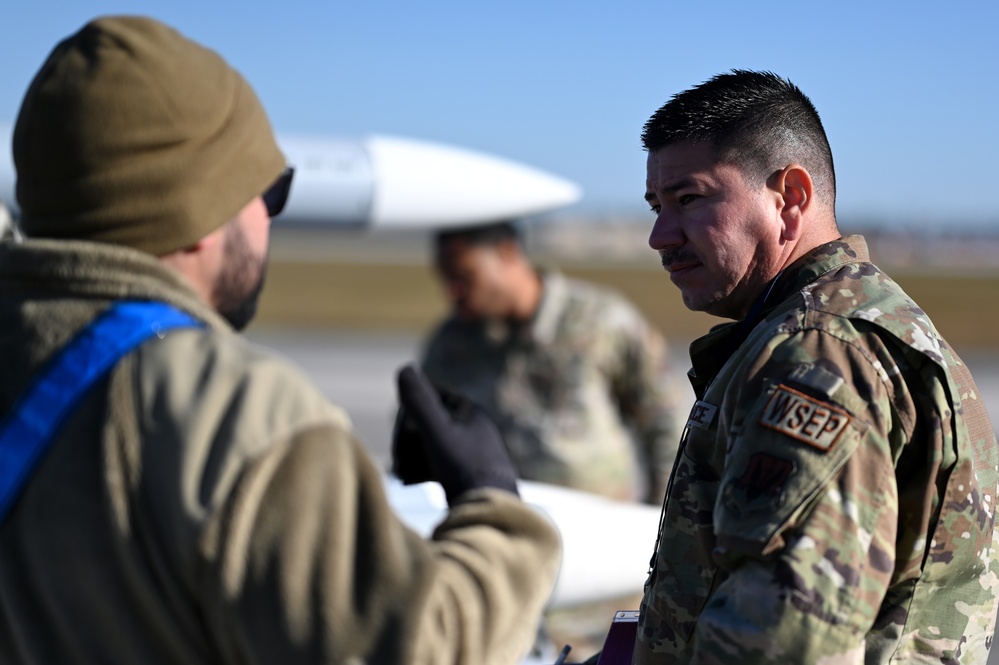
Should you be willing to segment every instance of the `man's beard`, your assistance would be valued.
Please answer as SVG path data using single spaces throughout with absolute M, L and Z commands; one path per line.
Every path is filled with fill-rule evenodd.
M 245 329 L 256 313 L 258 300 L 264 284 L 267 265 L 267 256 L 255 256 L 242 229 L 236 224 L 229 224 L 225 230 L 224 245 L 225 263 L 213 287 L 213 299 L 217 312 L 238 331 Z

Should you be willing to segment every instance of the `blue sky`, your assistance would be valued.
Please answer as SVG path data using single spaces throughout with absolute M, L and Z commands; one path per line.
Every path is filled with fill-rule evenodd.
M 644 157 L 638 138 L 643 122 L 672 94 L 730 68 L 768 69 L 790 78 L 810 95 L 823 117 L 836 159 L 841 220 L 864 218 L 905 226 L 999 225 L 999 1 L 796 3 L 515 0 L 496 2 L 294 0 L 262 2 L 88 0 L 6 2 L 0 46 L 0 120 L 12 120 L 29 80 L 56 42 L 99 13 L 130 13 L 154 15 L 221 53 L 254 84 L 279 131 L 351 135 L 384 133 L 445 142 L 494 153 L 549 170 L 582 184 L 586 197 L 574 209 L 593 214 L 643 213 Z

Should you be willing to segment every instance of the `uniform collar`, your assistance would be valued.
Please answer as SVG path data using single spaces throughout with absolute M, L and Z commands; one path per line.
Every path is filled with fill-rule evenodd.
M 48 295 L 98 300 L 146 300 L 166 302 L 192 315 L 216 329 L 232 329 L 221 316 L 203 302 L 188 281 L 178 272 L 168 267 L 148 253 L 114 244 L 76 240 L 26 239 L 19 243 L 0 242 L 0 292 L 30 292 L 34 298 Z
M 863 236 L 855 235 L 842 237 L 836 240 L 819 246 L 800 258 L 783 272 L 778 283 L 781 297 L 777 298 L 772 294 L 770 300 L 775 304 L 781 302 L 786 296 L 803 289 L 821 276 L 850 263 L 871 263 L 867 244 Z
M 695 391 L 700 396 L 712 378 L 717 374 L 728 359 L 750 335 L 753 330 L 793 294 L 801 291 L 821 276 L 850 263 L 870 263 L 868 247 L 864 238 L 858 235 L 843 237 L 817 247 L 798 259 L 775 277 L 751 308 L 750 313 L 744 321 L 726 323 L 713 327 L 708 334 L 694 341 L 690 346 L 691 368 L 687 374 Z
M 524 333 L 527 337 L 540 344 L 548 344 L 554 341 L 557 333 L 557 328 L 564 306 L 567 289 L 566 281 L 563 275 L 556 271 L 547 271 L 539 270 L 539 274 L 542 284 L 541 298 L 536 312 L 529 325 L 525 327 Z

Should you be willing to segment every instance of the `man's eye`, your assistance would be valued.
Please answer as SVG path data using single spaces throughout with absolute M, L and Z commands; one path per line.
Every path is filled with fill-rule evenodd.
M 656 204 L 650 204 L 650 209 L 653 213 L 658 214 L 659 214 L 661 210 L 661 206 L 660 206 Z
M 684 206 L 692 202 L 698 198 L 698 196 L 694 194 L 683 194 L 678 199 L 678 203 L 683 206 Z

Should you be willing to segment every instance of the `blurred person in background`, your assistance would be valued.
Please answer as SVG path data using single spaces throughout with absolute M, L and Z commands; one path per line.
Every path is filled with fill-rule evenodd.
M 498 424 L 521 477 L 626 500 L 661 504 L 679 438 L 677 403 L 665 340 L 629 302 L 611 290 L 569 278 L 557 271 L 536 269 L 524 252 L 518 229 L 509 222 L 438 231 L 434 240 L 434 262 L 452 311 L 426 340 L 421 365 L 433 383 L 464 395 L 482 407 Z

